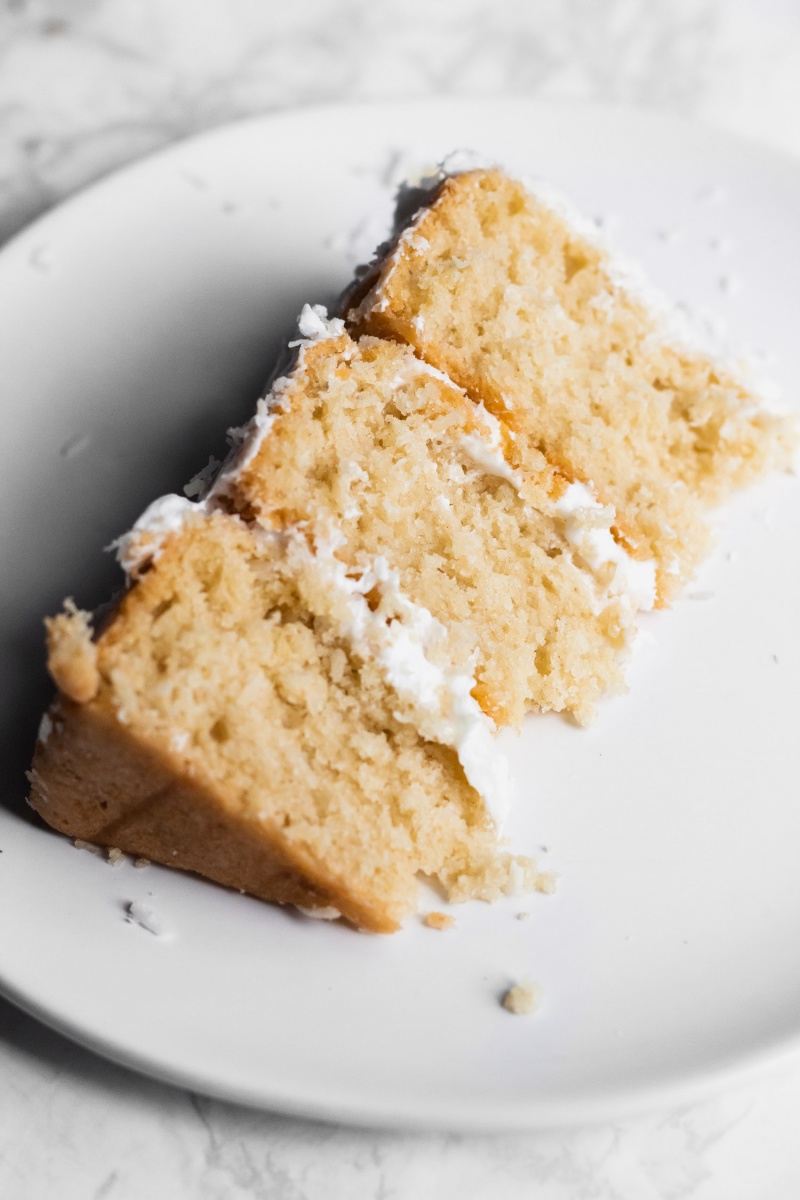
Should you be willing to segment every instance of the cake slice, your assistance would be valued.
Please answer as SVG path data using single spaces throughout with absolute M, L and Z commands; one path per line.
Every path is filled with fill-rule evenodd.
M 264 899 L 343 916 L 367 930 L 393 930 L 414 906 L 417 873 L 434 877 L 452 899 L 487 898 L 537 882 L 532 862 L 511 857 L 499 842 L 511 781 L 493 735 L 499 722 L 519 720 L 526 707 L 569 709 L 584 718 L 603 689 L 617 686 L 637 607 L 653 601 L 653 565 L 633 559 L 610 535 L 612 517 L 581 484 L 567 482 L 534 450 L 519 451 L 513 434 L 406 346 L 367 337 L 356 342 L 320 309 L 304 309 L 294 369 L 278 380 L 248 426 L 234 434 L 235 449 L 219 472 L 205 472 L 186 489 L 197 501 L 170 495 L 154 502 L 117 547 L 130 586 L 101 629 L 70 606 L 48 623 L 49 668 L 60 694 L 44 721 L 33 765 L 31 802 L 46 821 L 66 834 L 205 875 Z
M 471 675 L 437 659 L 437 647 L 413 640 L 414 608 L 395 590 L 371 578 L 351 579 L 330 556 L 317 554 L 300 530 L 272 536 L 232 516 L 172 497 L 147 513 L 124 549 L 139 578 L 94 638 L 88 617 L 71 607 L 48 623 L 49 665 L 61 694 L 43 724 L 31 774 L 31 804 L 49 824 L 71 836 L 188 870 L 269 901 L 295 905 L 378 932 L 392 931 L 415 906 L 417 872 L 436 878 L 452 898 L 495 898 L 504 891 L 536 884 L 532 862 L 512 858 L 499 847 L 498 836 L 508 785 L 506 768 L 493 743 L 490 723 L 470 696 Z
M 614 511 L 602 507 L 584 486 L 570 482 L 440 372 L 421 362 L 406 345 L 368 337 L 353 342 L 338 321 L 326 322 L 323 310 L 305 309 L 300 321 L 305 337 L 295 369 L 276 384 L 243 438 L 241 449 L 214 484 L 211 496 L 273 531 L 301 525 L 351 570 L 380 569 L 444 629 L 451 662 L 473 664 L 476 698 L 497 724 L 518 724 L 527 710 L 569 711 L 587 721 L 602 693 L 622 687 L 624 658 L 635 630 L 634 613 L 654 603 L 654 563 L 635 559 L 610 534 Z
M 796 437 L 787 419 L 767 412 L 736 369 L 701 349 L 654 304 L 638 280 L 603 248 L 593 227 L 550 199 L 529 191 L 497 169 L 479 169 L 445 178 L 369 273 L 352 301 L 350 320 L 355 330 L 406 341 L 429 363 L 443 371 L 517 435 L 517 447 L 538 450 L 573 480 L 592 487 L 603 504 L 614 505 L 618 538 L 637 553 L 657 561 L 659 600 L 665 604 L 689 576 L 707 541 L 704 511 L 771 468 L 789 466 Z

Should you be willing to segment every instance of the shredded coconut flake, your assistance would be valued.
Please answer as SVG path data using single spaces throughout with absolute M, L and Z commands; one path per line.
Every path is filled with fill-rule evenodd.
M 581 560 L 598 579 L 609 594 L 626 597 L 636 609 L 647 611 L 653 607 L 656 597 L 656 575 L 655 564 L 652 560 L 640 561 L 633 559 L 615 539 L 610 531 L 610 522 L 613 517 L 613 509 L 604 508 L 585 484 L 573 482 L 554 505 L 555 512 L 562 518 L 565 538 Z
M 341 336 L 345 330 L 344 321 L 338 318 L 328 319 L 327 309 L 321 305 L 313 305 L 305 304 L 298 319 L 298 328 L 302 339 L 312 343 L 327 339 Z M 302 342 L 294 342 L 289 345 L 300 345 Z
M 100 846 L 80 838 L 75 838 L 73 844 L 77 849 L 86 851 L 98 857 L 104 857 L 104 851 Z
M 455 927 L 455 918 L 453 915 L 438 911 L 434 911 L 426 914 L 423 919 L 423 923 L 428 927 L 438 931 L 445 931 Z

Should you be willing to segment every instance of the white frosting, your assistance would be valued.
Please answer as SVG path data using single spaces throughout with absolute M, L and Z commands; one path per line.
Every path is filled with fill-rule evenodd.
M 561 523 L 563 534 L 580 559 L 582 566 L 591 571 L 606 596 L 626 596 L 634 609 L 651 610 L 656 598 L 656 566 L 653 560 L 643 562 L 633 559 L 615 539 L 610 529 L 615 513 L 613 507 L 602 506 L 585 484 L 572 483 L 554 506 L 554 511 Z M 489 444 L 473 433 L 460 438 L 460 446 L 480 470 L 507 480 L 522 497 L 524 482 L 521 474 L 510 466 L 500 450 L 501 443 L 500 422 L 480 405 L 479 411 L 490 434 Z M 614 568 L 609 582 L 605 582 L 610 563 Z
M 522 485 L 522 479 L 519 473 L 510 466 L 500 451 L 491 449 L 481 438 L 474 434 L 463 435 L 459 440 L 459 444 L 471 461 L 484 473 L 505 479 L 520 492 Z
M 656 570 L 654 560 L 640 561 L 633 559 L 614 538 L 609 527 L 614 510 L 603 507 L 585 484 L 573 482 L 555 504 L 554 510 L 562 520 L 564 536 L 581 560 L 595 576 L 599 576 L 609 594 L 626 596 L 637 609 L 648 610 L 653 607 L 656 597 Z M 614 566 L 610 581 L 605 579 L 609 565 Z
M 589 569 L 604 596 L 625 596 L 634 609 L 651 610 L 656 600 L 656 566 L 653 560 L 641 561 L 633 559 L 615 539 L 610 529 L 615 515 L 613 507 L 601 505 L 587 486 L 573 482 L 552 508 L 559 521 L 565 538 L 580 559 L 579 569 Z M 480 437 L 472 434 L 460 438 L 461 447 L 480 470 L 505 479 L 522 495 L 523 481 L 521 474 L 513 469 L 498 449 L 489 447 Z M 489 413 L 485 416 L 497 424 L 496 419 Z M 609 579 L 609 565 L 614 566 Z
M 511 467 L 502 451 L 502 440 L 500 423 L 495 416 L 487 411 L 482 404 L 475 407 L 488 433 L 488 441 L 475 434 L 464 435 L 460 440 L 460 446 L 476 467 L 485 473 L 505 479 L 521 494 L 524 486 L 522 475 Z
M 147 562 L 158 558 L 164 539 L 170 534 L 180 530 L 189 514 L 204 510 L 204 504 L 198 504 L 175 494 L 168 494 L 153 501 L 137 520 L 132 529 L 111 545 L 116 549 L 118 561 L 129 576 Z
M 473 464 L 484 473 L 504 478 L 521 493 L 524 483 L 521 474 L 513 469 L 502 454 L 501 422 L 480 403 L 474 406 L 476 414 L 481 420 L 488 434 L 488 439 L 473 433 L 463 435 L 459 440 L 460 447 Z M 396 373 L 392 382 L 393 387 L 403 386 L 418 379 L 420 375 L 427 375 L 439 380 L 449 388 L 466 397 L 466 392 L 455 384 L 444 372 L 417 358 L 410 351 L 407 360 Z M 459 475 L 453 474 L 453 479 L 457 480 Z M 447 506 L 446 498 L 441 497 Z
M 554 507 L 570 546 L 579 554 L 582 564 L 591 571 L 605 596 L 626 596 L 633 608 L 648 610 L 653 607 L 656 597 L 656 567 L 652 559 L 644 562 L 633 559 L 609 532 L 615 516 L 614 508 L 602 506 L 586 485 L 576 483 L 570 486 Z M 459 446 L 478 470 L 507 480 L 524 499 L 524 480 L 522 474 L 511 466 L 502 452 L 502 427 L 498 419 L 480 403 L 474 408 L 488 435 L 484 437 L 474 433 L 463 435 L 459 440 Z M 401 386 L 423 373 L 430 374 L 465 395 L 445 374 L 427 364 L 409 356 L 409 362 L 395 375 L 394 386 Z M 607 575 L 609 563 L 615 567 L 607 587 L 602 585 L 603 576 Z M 454 482 L 461 480 L 454 466 L 449 475 Z M 450 507 L 445 497 L 441 497 L 443 507 Z
M 379 662 L 387 681 L 401 697 L 409 698 L 424 713 L 419 727 L 425 737 L 455 749 L 468 780 L 483 799 L 488 813 L 500 829 L 510 805 L 511 779 L 506 759 L 499 751 L 494 738 L 494 724 L 471 695 L 475 682 L 473 664 L 462 666 L 443 666 L 429 655 L 434 647 L 442 644 L 447 634 L 443 626 L 425 607 L 410 600 L 401 590 L 399 576 L 380 555 L 356 577 L 348 573 L 348 566 L 335 556 L 336 537 L 318 543 L 313 551 L 301 536 L 290 537 L 288 553 L 319 573 L 327 588 L 332 588 L 345 603 L 345 616 L 339 621 L 338 634 L 348 640 L 358 652 Z M 365 596 L 377 588 L 396 614 L 391 620 L 370 608 Z
M 48 740 L 53 729 L 53 723 L 49 714 L 45 711 L 41 719 L 38 731 L 37 740 L 44 745 Z

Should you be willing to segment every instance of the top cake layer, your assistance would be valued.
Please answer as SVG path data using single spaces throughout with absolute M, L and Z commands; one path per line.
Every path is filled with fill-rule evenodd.
M 707 541 L 703 510 L 772 467 L 789 465 L 795 439 L 787 420 L 765 411 L 743 381 L 719 361 L 681 340 L 583 224 L 496 170 L 476 170 L 448 178 L 367 278 L 367 293 L 350 316 L 355 328 L 404 340 L 490 410 L 530 448 L 538 450 L 573 479 L 594 485 L 601 500 L 616 507 L 616 530 L 627 545 L 658 562 L 659 597 L 663 604 L 689 576 Z

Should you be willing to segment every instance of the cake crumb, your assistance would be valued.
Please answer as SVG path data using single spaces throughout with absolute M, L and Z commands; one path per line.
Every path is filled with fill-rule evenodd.
M 555 893 L 557 889 L 557 876 L 552 872 L 541 872 L 536 876 L 535 890 L 541 893 L 550 895 Z
M 515 918 L 519 921 L 526 921 L 530 919 L 531 915 L 530 911 L 525 910 L 517 913 Z
M 110 865 L 115 866 L 124 860 L 125 854 L 117 847 L 110 847 L 107 851 L 107 860 Z
M 452 915 L 437 911 L 433 911 L 426 914 L 423 919 L 424 924 L 428 927 L 440 931 L 445 931 L 454 927 L 455 923 L 455 919 Z
M 104 853 L 103 849 L 99 846 L 91 842 L 78 838 L 73 839 L 73 844 L 77 849 L 87 851 L 95 855 L 102 857 Z
M 77 703 L 86 703 L 95 697 L 100 685 L 100 676 L 97 664 L 97 648 L 92 638 L 92 615 L 77 608 L 73 600 L 68 598 L 64 603 L 64 611 L 53 618 L 46 618 L 45 623 L 47 634 L 48 670 L 61 692 Z
M 150 860 L 140 857 L 133 860 L 133 867 L 137 869 L 142 869 L 147 867 L 151 865 Z
M 533 983 L 519 983 L 510 987 L 502 997 L 502 1005 L 506 1010 L 515 1015 L 528 1015 L 534 1012 L 540 1005 L 542 992 L 540 985 Z

